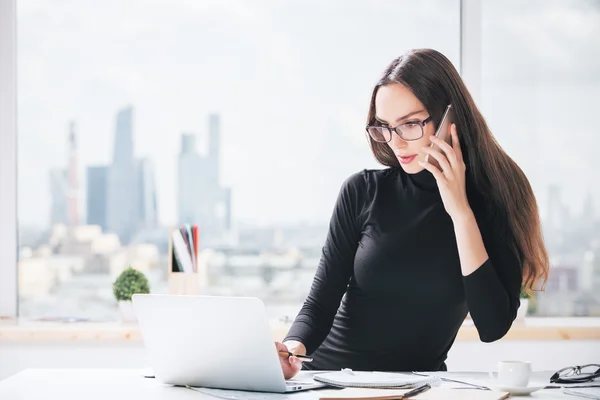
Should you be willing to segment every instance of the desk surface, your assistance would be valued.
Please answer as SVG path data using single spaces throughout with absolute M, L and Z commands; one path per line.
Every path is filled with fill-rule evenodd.
M 85 322 L 66 323 L 52 322 L 42 322 L 27 320 L 0 320 L 0 341 L 61 341 L 65 342 L 86 341 L 105 341 L 142 342 L 138 324 L 114 322 L 101 323 Z M 502 340 L 553 340 L 600 340 L 600 318 L 528 318 L 524 321 L 515 321 L 512 328 Z M 467 320 L 460 329 L 457 336 L 457 341 L 479 341 L 478 333 L 471 320 Z M 274 339 L 281 340 L 289 330 L 289 324 L 275 320 L 272 320 L 271 327 Z
M 215 398 L 186 388 L 163 385 L 153 379 L 143 378 L 141 370 L 105 369 L 27 369 L 0 382 L 0 399 L 23 400 L 27 399 L 94 400 L 128 400 L 135 399 L 152 400 L 165 399 L 174 400 L 197 399 L 215 400 Z M 549 389 L 534 393 L 531 397 L 542 399 L 573 399 L 574 397 L 562 394 L 561 389 Z M 275 400 L 307 400 L 318 399 L 316 392 L 300 392 L 292 395 L 268 396 Z M 458 373 L 446 373 L 452 377 L 465 377 L 482 378 L 482 373 Z M 548 373 L 538 372 L 537 378 L 546 380 Z

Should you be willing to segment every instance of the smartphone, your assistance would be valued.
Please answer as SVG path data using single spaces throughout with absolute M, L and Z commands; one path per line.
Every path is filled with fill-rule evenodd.
M 447 143 L 452 146 L 451 133 L 451 126 L 454 121 L 453 109 L 451 104 L 449 104 L 446 109 L 444 113 L 440 123 L 435 133 L 435 136 L 443 140 Z M 425 161 L 435 166 L 441 170 L 439 163 L 436 158 L 426 153 Z M 442 151 L 440 147 L 433 143 L 429 146 L 439 151 L 443 154 L 445 154 L 443 150 Z

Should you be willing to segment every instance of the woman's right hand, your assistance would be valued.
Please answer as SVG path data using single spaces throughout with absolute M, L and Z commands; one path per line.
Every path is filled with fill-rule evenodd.
M 289 379 L 293 377 L 301 370 L 302 366 L 302 361 L 296 357 L 280 354 L 278 353 L 280 362 L 285 379 Z M 278 352 L 282 351 L 286 352 L 290 351 L 286 345 L 279 342 L 275 342 L 276 347 Z

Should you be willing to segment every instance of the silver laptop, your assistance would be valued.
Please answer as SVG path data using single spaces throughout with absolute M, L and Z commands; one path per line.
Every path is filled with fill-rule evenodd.
M 148 294 L 135 294 L 132 299 L 150 364 L 157 379 L 163 383 L 177 385 L 282 393 L 319 388 L 325 385 L 314 381 L 285 381 L 263 303 L 260 299 L 245 297 L 195 296 Z

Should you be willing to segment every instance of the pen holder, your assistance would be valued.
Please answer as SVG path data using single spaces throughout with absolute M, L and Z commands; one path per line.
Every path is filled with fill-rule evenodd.
M 170 294 L 184 295 L 200 295 L 200 290 L 199 273 L 171 272 L 170 271 L 168 279 L 168 286 Z
M 202 288 L 206 286 L 207 282 L 206 277 L 206 270 L 204 262 L 200 262 L 199 257 L 196 256 L 197 271 L 193 272 L 181 272 L 176 269 L 177 262 L 174 249 L 173 238 L 173 233 L 177 228 L 173 228 L 169 236 L 168 265 L 168 289 L 170 294 L 183 295 L 197 295 L 201 294 Z

